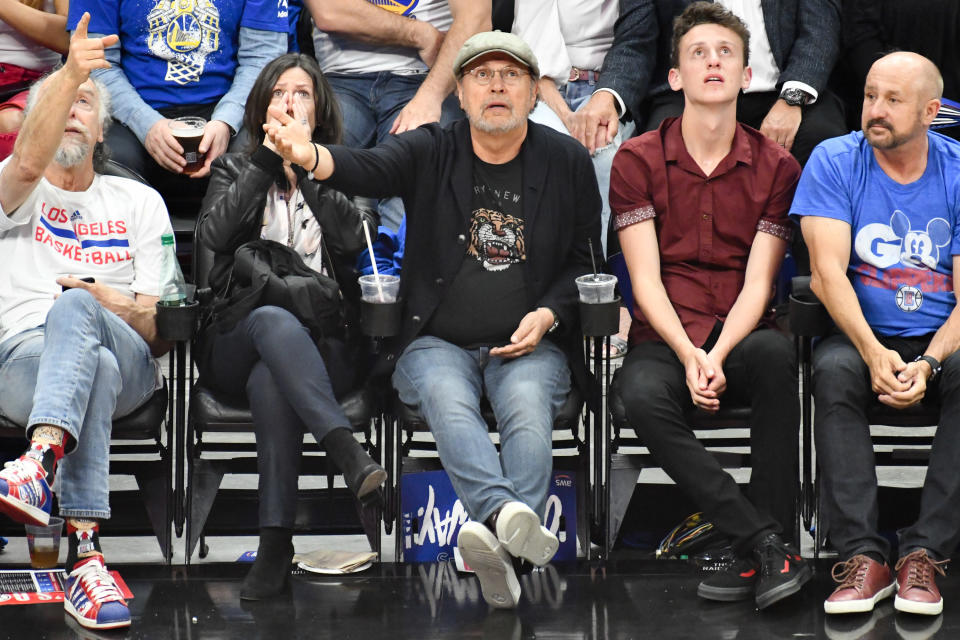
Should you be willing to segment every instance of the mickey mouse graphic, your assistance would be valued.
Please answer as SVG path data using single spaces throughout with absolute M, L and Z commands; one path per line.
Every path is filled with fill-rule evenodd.
M 905 266 L 934 270 L 939 261 L 939 248 L 949 245 L 951 241 L 951 226 L 944 218 L 934 218 L 928 223 L 925 231 L 911 230 L 909 218 L 899 210 L 895 210 L 891 218 L 890 226 L 896 236 L 902 240 L 900 260 Z

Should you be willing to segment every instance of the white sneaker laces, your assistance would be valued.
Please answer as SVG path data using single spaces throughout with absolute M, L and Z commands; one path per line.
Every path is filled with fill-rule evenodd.
M 36 479 L 37 475 L 37 467 L 29 465 L 25 459 L 19 458 L 4 463 L 4 469 L 0 474 L 4 478 L 19 484 Z M 36 461 L 31 461 L 35 465 L 37 465 Z
M 72 571 L 71 576 L 80 580 L 91 601 L 101 603 L 124 600 L 112 576 L 101 562 L 89 561 Z

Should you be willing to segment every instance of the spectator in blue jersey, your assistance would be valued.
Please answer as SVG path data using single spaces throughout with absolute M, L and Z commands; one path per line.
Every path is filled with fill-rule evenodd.
M 822 142 L 813 152 L 799 183 L 790 214 L 799 218 L 810 253 L 813 291 L 824 303 L 839 331 L 823 340 L 813 354 L 816 447 L 826 534 L 841 556 L 832 574 L 838 585 L 823 605 L 827 614 L 869 613 L 879 601 L 895 594 L 894 608 L 901 612 L 937 616 L 944 607 L 935 579 L 960 543 L 960 476 L 956 469 L 960 453 L 960 355 L 960 306 L 956 305 L 960 262 L 960 143 L 928 130 L 941 104 L 943 80 L 934 63 L 917 53 L 899 52 L 882 57 L 869 68 L 863 96 L 862 131 Z M 879 533 L 877 481 L 867 410 L 878 401 L 895 409 L 906 409 L 930 397 L 939 410 L 939 427 L 933 442 L 917 519 L 912 526 L 899 532 L 899 559 L 894 565 L 890 542 Z
M 287 51 L 288 13 L 286 0 L 183 0 L 174 3 L 150 0 L 72 0 L 67 25 L 72 29 L 85 11 L 91 13 L 90 35 L 118 33 L 121 41 L 105 52 L 112 68 L 99 70 L 93 75 L 107 86 L 113 99 L 113 117 L 119 126 L 112 127 L 105 141 L 115 160 L 144 176 L 165 195 L 184 188 L 186 180 L 171 180 L 173 174 L 182 174 L 186 162 L 182 147 L 172 135 L 168 120 L 182 116 L 200 116 L 207 120 L 199 151 L 206 154 L 204 166 L 190 177 L 203 178 L 209 175 L 211 162 L 226 151 L 241 127 L 246 99 L 257 75 L 268 62 Z

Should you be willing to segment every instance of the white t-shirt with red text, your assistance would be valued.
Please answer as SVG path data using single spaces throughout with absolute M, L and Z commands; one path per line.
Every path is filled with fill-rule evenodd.
M 96 175 L 90 187 L 82 192 L 61 190 L 42 178 L 22 205 L 10 217 L 0 206 L 0 342 L 22 331 L 41 325 L 61 288 L 55 279 L 61 276 L 91 277 L 133 298 L 138 293 L 157 297 L 160 287 L 161 235 L 173 232 L 162 197 L 152 188 L 126 178 Z M 9 158 L 0 163 L 0 172 L 7 165 Z

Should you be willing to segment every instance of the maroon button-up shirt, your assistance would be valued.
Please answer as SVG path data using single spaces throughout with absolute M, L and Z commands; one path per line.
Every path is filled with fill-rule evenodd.
M 757 231 L 789 240 L 792 228 L 787 216 L 800 173 L 800 166 L 788 152 L 750 127 L 738 123 L 731 150 L 708 178 L 686 150 L 681 133 L 681 117 L 666 119 L 658 129 L 624 142 L 614 159 L 610 185 L 610 204 L 617 230 L 653 217 L 659 244 L 662 282 L 691 342 L 701 347 L 718 320 L 724 321 L 742 288 L 749 253 Z M 630 335 L 631 343 L 660 339 L 635 304 Z M 639 300 L 646 292 L 633 289 L 634 298 Z

